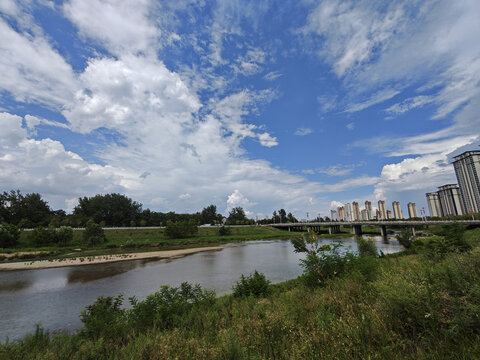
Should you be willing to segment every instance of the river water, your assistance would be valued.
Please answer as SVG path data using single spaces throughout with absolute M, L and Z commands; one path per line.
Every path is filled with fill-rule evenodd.
M 228 244 L 223 250 L 197 253 L 183 258 L 168 260 L 132 260 L 113 263 L 34 270 L 0 272 L 0 341 L 17 339 L 34 330 L 35 324 L 41 324 L 45 329 L 52 330 L 62 329 L 73 330 L 80 328 L 79 312 L 101 296 L 112 296 L 123 294 L 125 299 L 134 295 L 140 300 L 159 289 L 161 285 L 177 286 L 186 281 L 206 288 L 215 290 L 217 295 L 229 293 L 241 274 L 249 274 L 256 270 L 265 274 L 272 284 L 297 277 L 303 272 L 298 262 L 302 255 L 295 253 L 292 244 L 287 240 L 273 240 L 271 241 L 248 241 L 240 243 Z M 380 237 L 372 237 L 378 249 L 386 253 L 393 253 L 403 249 L 395 239 L 385 241 Z M 324 239 L 323 243 L 342 242 L 344 247 L 356 252 L 356 244 L 353 237 L 332 240 Z

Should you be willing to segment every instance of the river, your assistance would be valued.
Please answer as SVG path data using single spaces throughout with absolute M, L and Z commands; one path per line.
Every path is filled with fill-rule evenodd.
M 93 302 L 100 296 L 112 296 L 123 294 L 125 299 L 134 295 L 141 300 L 158 289 L 162 285 L 178 286 L 185 281 L 215 290 L 218 296 L 229 293 L 241 274 L 249 274 L 256 270 L 265 274 L 272 284 L 297 277 L 303 272 L 298 262 L 302 255 L 295 253 L 292 244 L 287 240 L 273 240 L 271 241 L 248 241 L 240 243 L 227 244 L 223 250 L 197 253 L 183 258 L 168 260 L 134 260 L 103 264 L 33 270 L 0 272 L 0 341 L 17 339 L 32 331 L 36 323 L 40 324 L 46 329 L 54 331 L 60 329 L 74 330 L 81 327 L 79 316 L 80 311 Z M 372 237 L 378 249 L 386 253 L 399 252 L 402 248 L 395 239 L 391 239 L 387 242 L 380 237 Z M 356 251 L 356 244 L 353 237 L 332 240 L 322 239 L 324 243 L 341 241 L 346 248 Z

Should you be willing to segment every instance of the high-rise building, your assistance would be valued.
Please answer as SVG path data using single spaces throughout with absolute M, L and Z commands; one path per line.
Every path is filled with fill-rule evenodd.
M 353 220 L 355 221 L 359 221 L 360 219 L 360 210 L 358 202 L 354 202 L 356 201 L 352 202 Z
M 352 205 L 349 203 L 348 203 L 344 205 L 345 213 L 345 221 L 353 221 L 353 216 Z
M 454 161 L 453 163 L 456 175 L 462 198 L 463 206 L 466 213 L 476 212 L 480 212 L 480 151 L 477 150 L 473 151 L 468 151 L 454 157 Z
M 392 211 L 391 210 L 387 210 L 386 213 L 386 218 L 389 219 L 393 219 Z
M 336 210 L 331 210 L 331 220 L 333 221 L 337 221 L 338 219 L 338 215 Z
M 378 203 L 378 209 L 379 215 L 381 219 L 387 219 L 387 212 L 385 204 L 385 201 L 381 200 L 379 200 Z
M 337 210 L 338 213 L 338 217 L 340 221 L 344 221 L 345 219 L 345 211 L 343 205 L 342 207 L 338 207 Z
M 418 216 L 417 208 L 415 203 L 409 202 L 407 206 L 408 206 L 409 219 L 410 218 L 417 218 Z
M 373 218 L 372 211 L 372 205 L 370 201 L 365 201 L 365 209 L 367 212 L 367 219 L 365 220 L 371 220 Z
M 400 206 L 400 202 L 396 201 L 392 202 L 392 205 L 395 219 L 402 219 L 404 218 L 402 210 Z
M 368 215 L 368 211 L 367 209 L 363 209 L 362 208 L 360 217 L 362 221 L 365 221 L 370 220 Z
M 441 210 L 442 208 L 442 216 L 448 216 L 462 215 L 466 213 L 465 212 L 461 195 L 460 190 L 457 184 L 448 184 L 442 186 L 438 188 L 438 194 Z
M 442 217 L 443 213 L 441 207 L 438 194 L 437 192 L 432 192 L 434 193 L 426 193 L 426 197 L 429 210 L 430 217 Z

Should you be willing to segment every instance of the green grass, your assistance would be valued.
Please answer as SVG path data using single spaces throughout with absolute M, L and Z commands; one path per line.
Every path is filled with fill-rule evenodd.
M 145 329 L 127 325 L 126 317 L 110 318 L 110 324 L 99 324 L 112 331 L 103 332 L 101 337 L 85 332 L 74 334 L 59 333 L 53 336 L 37 328 L 35 332 L 21 340 L 0 345 L 0 358 L 6 359 L 249 359 L 480 359 L 480 229 L 466 232 L 466 237 L 475 247 L 468 253 L 448 253 L 444 258 L 432 260 L 420 254 L 409 254 L 373 259 L 377 264 L 374 276 L 365 277 L 356 269 L 328 281 L 323 287 L 308 288 L 298 279 L 272 286 L 270 294 L 263 298 L 222 296 L 211 303 L 187 306 L 180 313 Z
M 73 241 L 64 247 L 54 245 L 50 246 L 35 247 L 30 243 L 29 232 L 22 232 L 17 247 L 13 249 L 0 249 L 0 253 L 13 253 L 34 251 L 42 253 L 37 255 L 25 255 L 14 258 L 8 261 L 16 261 L 28 258 L 29 259 L 57 258 L 86 255 L 99 255 L 156 250 L 170 250 L 196 247 L 213 246 L 231 242 L 251 240 L 287 239 L 297 236 L 302 236 L 302 233 L 289 232 L 269 227 L 249 226 L 230 228 L 230 235 L 220 236 L 218 227 L 211 227 L 199 228 L 196 236 L 180 239 L 172 239 L 167 237 L 164 229 L 128 229 L 114 230 L 104 229 L 108 242 L 89 247 L 83 240 L 83 230 L 74 231 Z

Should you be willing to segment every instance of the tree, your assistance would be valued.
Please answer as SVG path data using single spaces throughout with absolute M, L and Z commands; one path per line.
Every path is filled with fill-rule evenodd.
M 107 241 L 106 237 L 102 228 L 100 225 L 95 223 L 94 221 L 90 219 L 86 224 L 86 228 L 83 235 L 84 239 L 88 244 L 95 245 Z
M 248 222 L 248 220 L 242 207 L 234 207 L 229 213 L 228 219 L 227 220 L 229 224 L 244 224 L 242 223 Z
M 73 230 L 71 227 L 67 226 L 61 226 L 55 230 L 55 239 L 58 244 L 62 246 L 66 245 L 73 240 Z
M 12 190 L 9 192 L 4 192 L 0 196 L 0 221 L 2 221 L 24 227 L 32 227 L 42 225 L 46 225 L 49 223 L 52 212 L 47 202 L 42 199 L 40 194 L 36 193 L 27 194 L 24 197 L 19 190 Z
M 8 248 L 15 247 L 18 241 L 20 234 L 20 232 L 16 226 L 11 224 L 4 223 L 0 223 L 0 248 Z
M 201 222 L 201 224 L 213 224 L 216 222 L 217 218 L 217 211 L 216 206 L 212 204 L 212 205 L 209 206 L 203 209 L 200 216 Z
M 198 232 L 198 228 L 196 223 L 192 220 L 188 221 L 173 222 L 169 220 L 167 223 L 165 231 L 166 235 L 171 238 L 184 238 L 189 237 L 194 235 Z
M 87 197 L 79 198 L 79 203 L 75 208 L 73 214 L 85 218 L 91 218 L 96 223 L 105 222 L 106 226 L 128 226 L 132 221 L 136 222 L 140 218 L 142 210 L 142 204 L 136 202 L 124 195 L 114 193 L 110 194 L 104 195 L 99 195 L 89 198 Z

